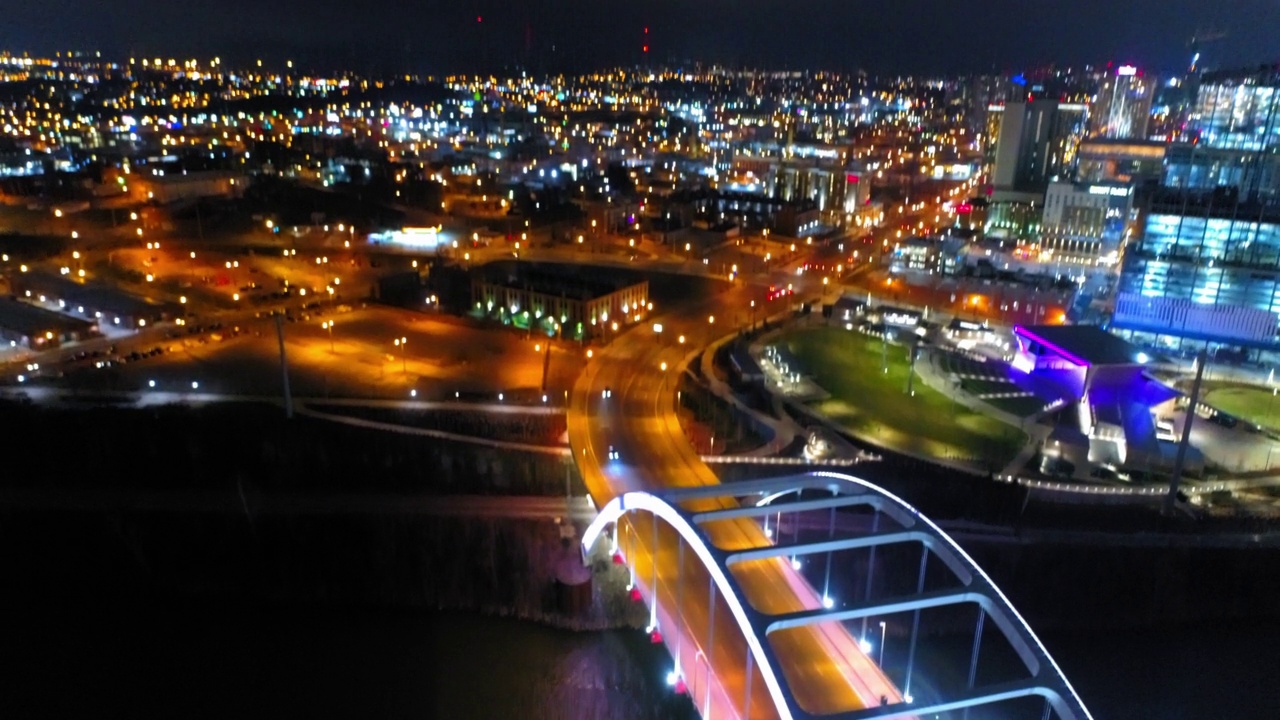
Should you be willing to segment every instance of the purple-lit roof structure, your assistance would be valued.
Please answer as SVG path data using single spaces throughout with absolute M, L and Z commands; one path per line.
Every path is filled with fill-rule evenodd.
M 1076 365 L 1087 366 L 1145 365 L 1149 359 L 1139 348 L 1116 336 L 1096 326 L 1086 325 L 1038 325 L 1034 326 L 1015 326 L 1014 335 L 1038 344 L 1062 358 Z

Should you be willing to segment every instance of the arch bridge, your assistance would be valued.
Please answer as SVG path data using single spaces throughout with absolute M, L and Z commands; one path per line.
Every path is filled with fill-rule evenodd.
M 775 478 L 618 495 L 604 506 L 582 536 L 584 558 L 608 551 L 616 564 L 626 564 L 633 599 L 648 602 L 650 635 L 670 648 L 674 663 L 667 682 L 688 693 L 703 717 L 868 720 L 872 718 L 1039 718 L 1090 720 L 1089 712 L 1029 625 L 970 556 L 939 527 L 906 502 L 872 483 L 838 472 L 813 472 Z M 971 642 L 944 652 L 925 651 L 923 621 L 941 620 L 953 637 L 958 626 Z M 853 573 L 832 566 L 838 555 L 843 563 L 853 557 Z M 827 702 L 834 684 L 850 699 Z M 686 548 L 696 561 L 686 564 Z

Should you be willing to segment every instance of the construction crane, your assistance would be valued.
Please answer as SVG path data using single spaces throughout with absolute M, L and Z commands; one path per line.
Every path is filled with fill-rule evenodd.
M 1200 58 L 1200 48 L 1203 44 L 1218 41 L 1227 37 L 1228 33 L 1224 31 L 1211 29 L 1206 30 L 1198 28 L 1188 41 L 1188 45 L 1192 54 L 1188 72 L 1196 73 Z

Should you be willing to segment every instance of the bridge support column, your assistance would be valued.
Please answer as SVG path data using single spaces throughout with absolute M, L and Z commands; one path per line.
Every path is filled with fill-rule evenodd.
M 829 609 L 833 606 L 834 602 L 829 593 L 830 587 L 830 582 L 832 558 L 832 551 L 826 552 L 825 567 L 825 573 L 823 594 L 821 599 L 823 607 Z M 834 505 L 829 511 L 829 519 L 828 542 L 834 538 L 834 530 L 835 508 Z M 836 494 L 833 490 L 833 498 Z
M 984 609 L 978 606 L 978 617 L 974 635 L 974 639 L 968 676 L 967 689 L 972 691 L 975 685 L 976 677 L 977 663 L 980 651 L 986 613 Z M 969 714 L 969 708 L 965 707 L 963 715 L 963 720 L 968 720 Z
M 876 546 L 872 545 L 870 549 L 864 594 L 864 602 L 869 603 L 871 598 L 871 594 L 874 575 L 873 573 L 874 569 L 876 552 Z M 877 509 L 873 515 L 872 535 L 876 534 L 879 530 L 880 513 Z M 865 616 L 862 618 L 861 637 L 862 642 L 865 643 L 869 618 Z
M 709 595 L 708 614 L 709 634 L 707 648 L 708 653 L 714 652 L 715 628 L 716 586 L 714 580 L 709 573 Z M 710 655 L 707 660 L 708 668 L 706 682 L 706 686 L 704 690 L 704 708 L 701 720 L 710 720 L 711 696 Z
M 683 589 L 684 577 L 683 573 L 684 559 L 684 548 L 685 544 L 682 538 L 677 538 L 678 548 L 678 565 L 676 582 L 677 586 L 676 593 L 677 597 L 676 604 L 676 613 L 682 613 L 684 608 L 683 597 Z M 676 623 L 675 631 L 676 635 L 675 654 L 675 665 L 674 670 L 676 677 L 676 683 L 680 682 L 683 676 L 681 661 L 683 630 L 680 623 Z
M 631 521 L 623 516 L 615 527 L 615 533 L 623 534 L 623 552 L 628 565 L 629 581 L 627 588 L 629 593 L 636 588 L 636 567 L 637 559 L 635 554 L 637 542 L 635 536 L 635 531 Z M 630 543 L 626 542 L 629 538 Z
M 658 541 L 657 513 L 651 513 L 652 523 L 652 545 L 650 550 L 651 554 L 652 576 L 650 610 L 650 625 L 647 631 L 651 634 L 658 629 L 658 559 L 657 555 Z
M 917 609 L 913 611 L 913 618 L 908 657 L 908 661 L 904 685 L 904 697 L 909 703 L 911 696 L 911 686 L 914 658 L 916 649 L 921 610 Z M 923 593 L 929 552 L 928 547 L 923 547 L 922 552 L 916 594 L 919 595 Z

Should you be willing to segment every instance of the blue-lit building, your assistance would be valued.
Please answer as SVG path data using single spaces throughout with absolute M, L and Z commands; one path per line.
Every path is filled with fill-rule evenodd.
M 1130 243 L 1125 252 L 1112 327 L 1137 333 L 1134 338 L 1172 349 L 1199 347 L 1205 341 L 1228 347 L 1276 349 L 1277 318 L 1280 313 L 1280 206 L 1240 200 L 1232 188 L 1197 194 L 1165 190 L 1149 198 L 1142 237 Z
M 1280 66 L 1242 73 L 1222 73 L 1206 75 L 1200 84 L 1191 121 L 1191 143 L 1171 145 L 1166 156 L 1164 186 L 1206 190 L 1229 185 L 1238 188 L 1242 199 L 1262 198 L 1266 203 L 1280 201 Z
M 1141 233 L 1125 249 L 1112 327 L 1140 342 L 1171 349 L 1232 348 L 1249 352 L 1266 351 L 1280 352 L 1276 328 L 1280 318 L 1280 71 L 1276 67 L 1245 73 L 1206 75 L 1200 85 L 1190 129 L 1194 144 L 1171 146 L 1166 156 L 1164 187 L 1149 194 L 1142 207 Z

